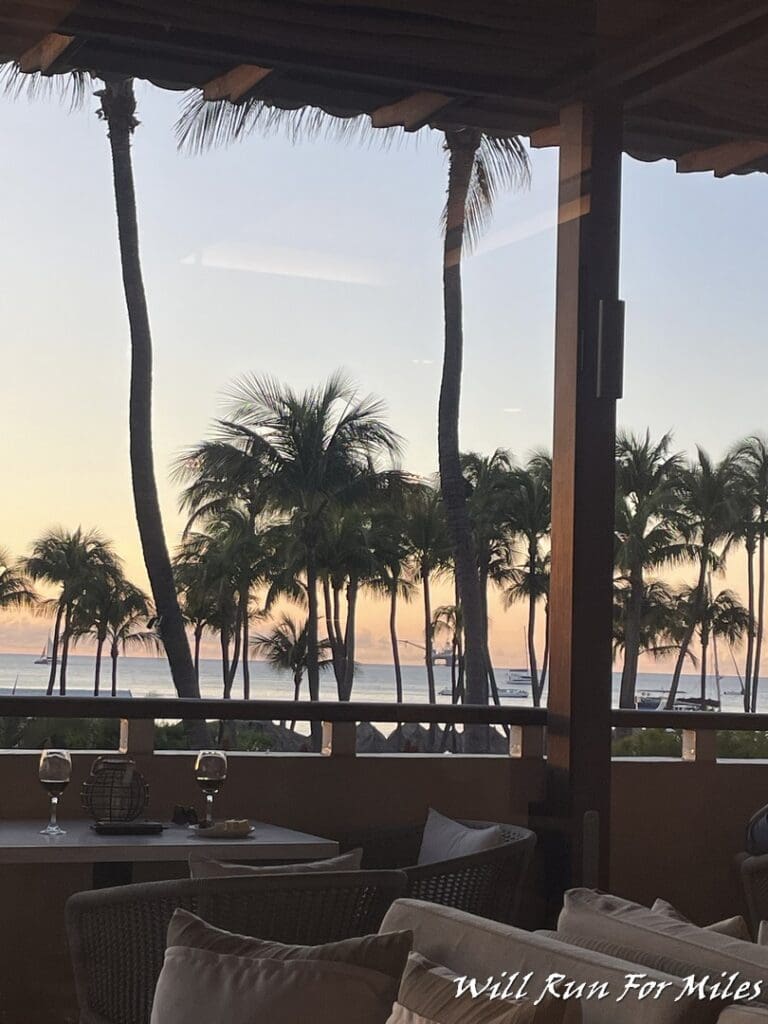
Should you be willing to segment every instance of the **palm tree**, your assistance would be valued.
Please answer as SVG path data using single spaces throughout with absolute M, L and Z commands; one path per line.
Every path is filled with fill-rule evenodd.
M 615 523 L 616 541 L 615 562 L 618 580 L 625 585 L 623 607 L 626 617 L 621 627 L 624 657 L 620 693 L 620 708 L 634 708 L 639 655 L 643 644 L 643 624 L 649 592 L 647 573 L 673 562 L 678 562 L 685 557 L 686 548 L 679 538 L 675 514 L 682 457 L 680 453 L 670 453 L 671 434 L 667 433 L 658 440 L 653 440 L 648 430 L 643 437 L 622 430 L 616 440 L 616 514 Z
M 708 674 L 708 653 L 710 642 L 722 639 L 732 648 L 741 644 L 749 628 L 750 618 L 748 610 L 731 590 L 724 590 L 713 597 L 710 580 L 705 585 L 704 600 L 698 602 L 698 612 L 695 588 L 687 586 L 682 588 L 676 596 L 678 618 L 689 625 L 695 615 L 694 630 L 698 634 L 700 645 L 700 699 L 703 703 L 706 699 L 706 686 Z
M 73 631 L 75 640 L 85 636 L 93 637 L 96 642 L 94 681 L 94 696 L 99 696 L 103 647 L 108 643 L 112 666 L 111 696 L 116 696 L 117 674 L 117 659 L 120 649 L 130 645 L 141 645 L 148 648 L 157 646 L 160 638 L 147 627 L 152 614 L 149 602 L 145 594 L 137 587 L 124 578 L 118 565 L 116 570 L 108 568 L 99 572 L 73 614 Z
M 126 583 L 114 597 L 106 618 L 107 627 L 106 636 L 109 644 L 111 663 L 111 696 L 117 696 L 118 657 L 130 647 L 153 651 L 161 650 L 163 645 L 157 632 L 148 626 L 152 618 L 151 605 L 146 595 L 130 583 Z
M 425 484 L 414 489 L 407 499 L 405 509 L 405 535 L 406 547 L 413 569 L 414 578 L 421 583 L 424 608 L 425 662 L 427 674 L 429 703 L 436 703 L 436 692 L 433 661 L 433 616 L 431 594 L 431 579 L 434 574 L 444 571 L 448 563 L 449 547 L 441 495 L 436 489 Z
M 745 690 L 749 690 L 747 710 L 756 712 L 765 625 L 766 577 L 766 535 L 768 531 L 768 438 L 754 434 L 736 447 L 735 456 L 740 479 L 745 484 L 753 505 L 753 514 L 750 518 L 747 534 L 744 538 L 747 547 L 748 565 L 749 611 L 752 617 L 749 630 L 747 667 Z M 756 612 L 754 597 L 754 564 L 755 542 L 757 546 L 758 570 Z
M 265 501 L 262 478 L 265 470 L 259 455 L 247 437 L 234 437 L 230 439 L 214 439 L 204 441 L 183 453 L 176 462 L 173 475 L 175 479 L 185 484 L 180 501 L 181 510 L 188 513 L 185 534 L 201 521 L 209 521 L 225 515 L 237 515 L 243 522 L 243 528 L 255 538 L 263 516 Z M 250 615 L 241 616 L 243 693 L 245 700 L 250 698 L 249 641 Z M 239 600 L 242 607 L 247 607 L 250 588 L 256 581 L 253 573 L 246 573 L 243 578 Z M 194 664 L 198 675 L 199 644 L 203 626 L 196 626 Z
M 133 79 L 107 76 L 95 94 L 100 102 L 97 115 L 106 123 L 110 145 L 123 285 L 131 339 L 131 373 L 129 407 L 130 459 L 135 510 L 144 559 L 157 611 L 157 621 L 177 693 L 183 697 L 199 697 L 189 645 L 177 597 L 171 563 L 166 543 L 156 484 L 152 443 L 152 338 L 140 259 L 135 190 L 131 153 L 131 138 L 138 124 Z M 17 65 L 8 65 L 4 75 L 6 92 L 17 96 L 25 87 L 31 96 L 40 91 L 41 75 L 23 75 Z M 83 101 L 91 76 L 82 72 L 74 72 L 63 80 L 63 91 L 75 105 Z
M 469 486 L 468 510 L 478 565 L 483 622 L 483 647 L 487 674 L 494 702 L 500 704 L 488 641 L 489 622 L 488 605 L 489 581 L 501 582 L 511 555 L 507 515 L 513 477 L 512 457 L 506 449 L 498 449 L 488 457 L 473 453 L 462 454 L 461 461 L 463 475 Z
M 497 137 L 485 135 L 473 128 L 445 132 L 445 147 L 449 162 L 443 257 L 444 352 L 438 414 L 438 447 L 440 478 L 447 526 L 451 540 L 458 588 L 464 616 L 467 696 L 470 703 L 487 703 L 487 668 L 483 637 L 483 606 L 477 559 L 471 528 L 465 482 L 461 468 L 459 428 L 463 348 L 463 330 L 461 264 L 465 239 L 471 245 L 490 218 L 494 199 L 500 188 L 509 187 L 528 177 L 529 165 L 523 143 L 516 137 Z
M 130 454 L 135 511 L 144 557 L 157 615 L 157 629 L 165 649 L 176 690 L 180 697 L 199 697 L 199 689 L 177 596 L 172 566 L 166 542 L 156 483 L 152 442 L 152 338 L 140 259 L 136 202 L 131 153 L 131 138 L 138 124 L 133 79 L 110 79 L 96 94 L 100 100 L 98 115 L 107 125 L 111 154 L 123 283 L 131 338 L 131 374 L 129 408 Z
M 307 620 L 300 624 L 288 614 L 282 612 L 269 632 L 256 634 L 250 643 L 253 653 L 263 658 L 275 669 L 292 672 L 294 686 L 294 700 L 299 701 L 303 678 L 309 664 L 309 633 Z M 329 649 L 328 641 L 322 641 L 319 646 L 318 667 L 323 668 L 330 664 L 331 659 L 322 653 Z
M 698 568 L 698 577 L 691 593 L 689 614 L 680 641 L 680 646 L 674 669 L 666 706 L 668 710 L 673 710 L 684 662 L 692 639 L 703 613 L 708 573 L 722 567 L 722 554 L 717 551 L 718 545 L 731 539 L 737 526 L 734 502 L 734 459 L 727 457 L 717 464 L 699 446 L 696 462 L 680 471 L 679 492 L 679 506 L 681 514 L 681 533 Z
M 7 550 L 0 548 L 0 611 L 13 610 L 33 606 L 37 600 L 37 596 L 20 564 L 14 563 Z
M 95 530 L 84 531 L 79 527 L 71 532 L 56 527 L 34 542 L 31 554 L 21 562 L 23 569 L 33 580 L 60 587 L 55 604 L 55 618 L 52 655 L 47 694 L 52 695 L 56 676 L 59 641 L 63 642 L 59 681 L 59 693 L 65 695 L 69 646 L 76 628 L 76 615 L 80 606 L 86 604 L 93 589 L 107 575 L 119 573 L 119 563 L 109 543 Z
M 540 705 L 544 684 L 544 662 L 539 673 L 536 645 L 536 616 L 539 603 L 547 600 L 549 591 L 549 558 L 542 546 L 551 531 L 551 458 L 545 451 L 532 454 L 525 467 L 512 471 L 507 514 L 508 527 L 512 535 L 521 539 L 524 546 L 524 558 L 521 566 L 513 566 L 508 572 L 509 585 L 506 594 L 508 603 L 523 600 L 528 603 L 528 612 L 526 638 L 532 695 L 535 707 Z
M 397 626 L 398 600 L 410 601 L 413 591 L 413 585 L 408 564 L 408 554 L 404 508 L 389 504 L 380 504 L 374 511 L 370 530 L 372 553 L 378 572 L 370 584 L 375 591 L 387 595 L 389 603 L 389 631 L 396 686 L 396 699 L 398 703 L 403 703 L 403 685 Z
M 322 386 L 300 393 L 271 379 L 246 376 L 231 386 L 229 416 L 219 424 L 224 438 L 245 438 L 262 459 L 265 470 L 264 488 L 268 507 L 287 518 L 294 545 L 300 547 L 305 574 L 308 609 L 308 681 L 311 700 L 319 699 L 318 583 L 320 549 L 326 522 L 336 510 L 347 508 L 370 497 L 385 484 L 390 475 L 380 467 L 384 459 L 393 460 L 400 452 L 400 439 L 383 420 L 383 402 L 371 396 L 361 398 L 353 384 L 337 372 Z

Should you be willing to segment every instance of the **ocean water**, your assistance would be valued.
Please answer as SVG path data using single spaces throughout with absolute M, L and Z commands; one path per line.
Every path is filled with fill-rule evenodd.
M 119 659 L 118 688 L 137 697 L 171 697 L 175 695 L 167 665 L 163 658 L 126 656 Z M 35 664 L 35 654 L 0 654 L 0 694 L 7 694 L 13 689 L 44 694 L 47 686 L 49 667 Z M 392 664 L 361 664 L 357 669 L 352 700 L 386 702 L 395 702 L 394 670 Z M 256 699 L 292 699 L 293 683 L 289 674 L 278 672 L 265 663 L 255 660 L 250 662 L 251 678 L 251 698 Z M 92 655 L 77 654 L 69 657 L 67 691 L 85 695 L 92 693 L 94 660 Z M 427 702 L 426 671 L 424 665 L 403 665 L 402 670 L 405 702 Z M 201 692 L 204 697 L 220 697 L 222 693 L 221 666 L 217 660 L 202 659 L 201 664 Z M 738 678 L 729 676 L 721 679 L 722 710 L 737 711 L 742 710 Z M 667 691 L 670 675 L 662 673 L 640 673 L 637 690 Z M 515 669 L 515 677 L 507 681 L 508 667 L 496 667 L 496 677 L 499 685 L 529 690 L 521 674 L 525 670 Z M 333 672 L 325 671 L 321 677 L 321 699 L 337 699 Z M 680 696 L 699 696 L 699 678 L 693 675 L 683 675 L 680 688 Z M 450 688 L 450 670 L 447 666 L 435 665 L 436 689 Z M 102 692 L 109 693 L 111 663 L 105 658 L 102 667 Z M 531 706 L 530 694 L 524 699 L 503 698 L 502 703 L 514 706 Z M 614 673 L 613 687 L 614 705 L 618 705 L 620 674 Z M 232 697 L 242 697 L 242 676 L 239 669 Z M 768 711 L 768 692 L 760 695 L 758 710 Z M 708 697 L 716 696 L 714 679 L 710 679 Z M 450 696 L 438 696 L 438 703 L 450 703 Z M 306 683 L 301 697 L 308 698 Z

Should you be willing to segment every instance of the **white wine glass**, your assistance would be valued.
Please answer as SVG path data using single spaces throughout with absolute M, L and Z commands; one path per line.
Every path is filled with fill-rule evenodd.
M 40 833 L 51 836 L 64 835 L 65 831 L 58 825 L 57 820 L 58 800 L 71 780 L 72 764 L 70 754 L 64 750 L 44 749 L 41 753 L 39 765 L 39 780 L 50 796 L 49 823 Z
M 195 778 L 206 799 L 205 819 L 202 827 L 208 828 L 213 825 L 213 802 L 227 776 L 227 757 L 222 751 L 200 751 L 195 764 Z

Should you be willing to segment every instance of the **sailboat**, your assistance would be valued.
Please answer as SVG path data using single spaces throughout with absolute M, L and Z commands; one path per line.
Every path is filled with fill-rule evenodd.
M 46 665 L 50 665 L 53 657 L 53 645 L 51 636 L 49 634 L 47 642 L 44 647 L 39 658 L 35 659 L 35 664 Z

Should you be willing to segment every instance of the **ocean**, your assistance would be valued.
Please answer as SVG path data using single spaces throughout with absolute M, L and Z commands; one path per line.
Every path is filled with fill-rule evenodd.
M 118 688 L 137 697 L 174 697 L 175 693 L 164 658 L 126 656 L 119 659 Z M 7 694 L 13 689 L 44 694 L 47 684 L 49 667 L 35 664 L 36 654 L 0 654 L 0 694 Z M 361 664 L 357 669 L 352 700 L 384 702 L 395 702 L 394 670 L 392 664 Z M 251 660 L 251 698 L 256 699 L 292 699 L 293 683 L 289 674 L 278 672 L 265 663 Z M 76 654 L 69 657 L 67 691 L 87 694 L 92 692 L 94 659 L 92 655 Z M 427 702 L 426 671 L 424 665 L 402 665 L 404 697 L 406 702 Z M 217 660 L 204 658 L 201 662 L 201 692 L 204 697 L 220 697 L 222 693 L 221 668 Z M 521 669 L 515 669 L 513 678 L 507 679 L 508 668 L 498 667 L 495 672 L 498 684 L 528 691 L 524 699 L 503 698 L 503 703 L 518 706 L 529 706 L 533 703 Z M 722 709 L 729 711 L 742 711 L 739 679 L 728 676 L 721 679 Z M 670 675 L 662 673 L 640 673 L 637 690 L 667 691 Z M 699 692 L 699 678 L 694 675 L 683 675 L 679 696 L 696 697 Z M 321 677 L 321 699 L 337 699 L 333 672 L 325 671 Z M 435 665 L 435 676 L 437 690 L 450 689 L 450 669 L 443 665 Z M 109 693 L 111 662 L 104 658 L 102 669 L 102 692 Z M 614 706 L 618 706 L 620 675 L 614 672 L 613 685 Z M 242 676 L 239 669 L 232 697 L 242 697 Z M 768 692 L 760 693 L 758 711 L 768 711 Z M 714 679 L 710 679 L 708 697 L 716 696 Z M 440 695 L 437 702 L 450 703 L 450 696 Z M 302 698 L 308 698 L 305 682 Z

